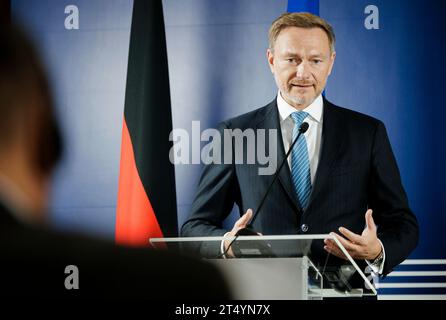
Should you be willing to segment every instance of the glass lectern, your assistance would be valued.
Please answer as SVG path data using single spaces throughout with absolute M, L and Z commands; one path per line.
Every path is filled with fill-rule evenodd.
M 225 275 L 233 292 L 234 298 L 244 300 L 282 299 L 313 300 L 328 298 L 358 298 L 368 296 L 374 296 L 378 293 L 371 282 L 372 276 L 366 275 L 348 253 L 339 241 L 329 235 L 280 235 L 276 236 L 202 237 L 156 238 L 149 239 L 151 246 L 159 250 L 165 250 L 176 251 L 180 254 L 196 256 L 205 259 L 218 266 Z M 323 239 L 333 239 L 345 256 L 342 260 L 328 253 L 323 249 Z M 231 258 L 225 256 L 221 250 L 221 241 L 233 242 L 231 246 L 232 251 Z

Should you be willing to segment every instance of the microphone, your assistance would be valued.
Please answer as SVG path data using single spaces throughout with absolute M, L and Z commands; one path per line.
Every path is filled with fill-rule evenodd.
M 290 147 L 274 176 L 257 209 L 247 227 L 239 229 L 236 234 L 234 239 L 228 247 L 228 249 L 238 236 L 243 235 L 259 235 L 251 228 L 253 223 L 257 217 L 270 191 L 280 172 L 291 152 L 295 144 L 302 134 L 303 134 L 308 130 L 309 126 L 308 122 L 304 122 L 299 126 L 299 131 L 297 136 L 290 146 Z
M 282 162 L 274 175 L 273 179 L 269 185 L 256 211 L 253 215 L 251 220 L 248 225 L 244 228 L 239 229 L 235 235 L 234 239 L 231 241 L 226 249 L 220 256 L 225 256 L 228 252 L 232 245 L 237 239 L 240 236 L 257 236 L 258 233 L 252 229 L 252 225 L 257 217 L 265 202 L 266 198 L 271 190 L 271 188 L 279 175 L 280 171 L 284 165 L 290 155 L 293 148 L 300 136 L 306 132 L 307 132 L 309 126 L 307 122 L 303 122 L 299 128 L 299 132 L 296 138 L 291 144 L 291 145 L 282 161 Z

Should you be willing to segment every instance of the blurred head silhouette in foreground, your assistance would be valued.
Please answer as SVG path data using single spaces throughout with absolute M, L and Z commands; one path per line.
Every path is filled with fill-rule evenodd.
M 54 112 L 53 105 L 47 80 L 41 63 L 34 49 L 22 33 L 10 26 L 2 26 L 0 46 L 0 168 L 0 189 L 5 198 L 5 204 L 14 208 L 20 219 L 42 222 L 46 210 L 50 177 L 62 153 L 62 143 Z
M 228 290 L 220 273 L 212 266 L 204 262 L 163 252 L 146 249 L 124 248 L 111 243 L 83 236 L 52 231 L 43 226 L 46 217 L 49 185 L 52 173 L 62 154 L 62 142 L 57 124 L 47 78 L 35 50 L 23 33 L 8 23 L 2 23 L 0 30 L 0 279 L 2 296 L 30 296 L 63 298 L 96 297 L 135 297 L 157 299 L 219 299 L 228 297 Z

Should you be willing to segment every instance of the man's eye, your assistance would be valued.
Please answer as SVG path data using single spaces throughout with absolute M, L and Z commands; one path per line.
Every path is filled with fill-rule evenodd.
M 312 63 L 316 64 L 316 65 L 321 63 L 323 61 L 321 60 L 316 59 L 312 61 L 314 62 Z

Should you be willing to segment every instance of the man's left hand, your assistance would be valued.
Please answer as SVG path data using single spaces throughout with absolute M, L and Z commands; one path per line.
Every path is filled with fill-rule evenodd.
M 355 259 L 364 259 L 372 261 L 379 256 L 382 250 L 382 246 L 377 236 L 377 229 L 372 216 L 372 210 L 370 209 L 365 213 L 366 226 L 361 235 L 356 234 L 349 230 L 343 227 L 339 227 L 339 232 L 345 237 L 343 237 L 331 231 L 330 235 L 337 238 L 342 244 L 351 256 Z M 340 258 L 347 259 L 333 239 L 324 239 L 325 244 L 324 249 L 328 252 Z

